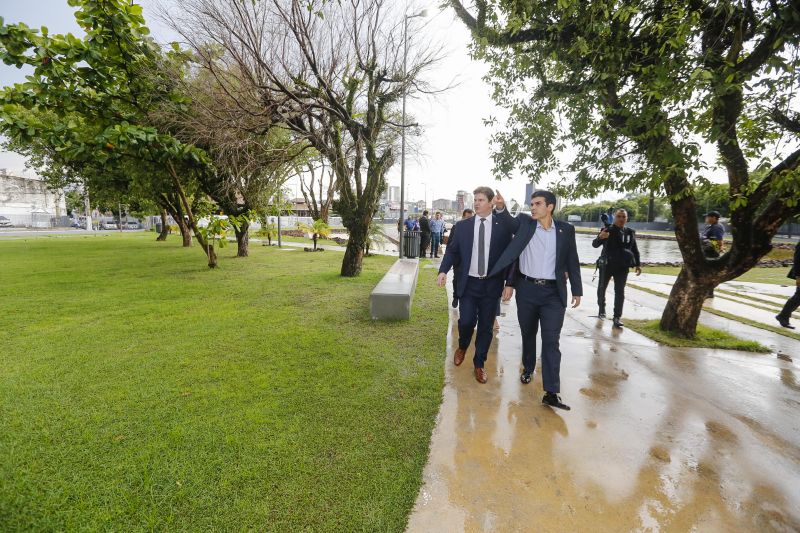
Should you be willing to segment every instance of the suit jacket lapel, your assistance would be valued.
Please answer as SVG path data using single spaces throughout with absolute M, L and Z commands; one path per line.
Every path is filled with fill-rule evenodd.
M 465 249 L 461 251 L 462 265 L 466 265 L 466 270 L 469 271 L 471 260 L 471 255 L 472 253 L 475 225 L 474 221 L 471 217 L 468 224 L 465 224 L 465 231 L 462 243 L 465 247 Z
M 554 219 L 553 223 L 555 226 L 556 234 L 555 232 L 556 244 L 556 264 L 558 264 L 560 259 L 563 248 L 564 241 L 563 236 L 563 228 L 559 226 L 559 224 Z

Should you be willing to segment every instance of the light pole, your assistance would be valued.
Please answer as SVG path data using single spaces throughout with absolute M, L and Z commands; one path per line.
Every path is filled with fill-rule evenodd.
M 403 259 L 403 251 L 405 227 L 404 220 L 405 182 L 405 147 L 406 143 L 405 139 L 406 117 L 406 86 L 407 64 L 407 36 L 408 20 L 417 17 L 425 17 L 427 13 L 425 9 L 418 13 L 404 16 L 403 35 L 403 74 L 402 81 L 403 85 L 402 94 L 401 144 L 401 187 L 400 210 L 399 256 L 399 258 Z

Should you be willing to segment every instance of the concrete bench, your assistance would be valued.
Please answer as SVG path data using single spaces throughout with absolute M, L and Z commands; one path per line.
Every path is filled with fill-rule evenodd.
M 412 301 L 416 286 L 419 266 L 419 259 L 398 259 L 373 290 L 370 296 L 370 313 L 373 320 L 400 319 L 409 319 Z

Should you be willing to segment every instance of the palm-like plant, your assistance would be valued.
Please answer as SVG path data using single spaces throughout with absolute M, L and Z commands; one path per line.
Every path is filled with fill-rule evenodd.
M 377 223 L 373 220 L 370 225 L 365 243 L 365 255 L 369 255 L 370 248 L 387 243 L 388 239 L 383 229 L 381 224 Z
M 326 238 L 331 234 L 331 227 L 321 219 L 316 219 L 311 225 L 298 222 L 297 225 L 298 229 L 307 233 L 311 233 L 315 251 L 317 248 L 317 241 L 319 237 Z

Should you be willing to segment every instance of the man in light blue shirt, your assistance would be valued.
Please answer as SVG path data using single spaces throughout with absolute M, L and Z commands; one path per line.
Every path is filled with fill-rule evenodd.
M 490 276 L 511 265 L 511 272 L 503 292 L 503 299 L 509 300 L 515 290 L 519 324 L 522 337 L 522 356 L 523 370 L 520 379 L 523 384 L 530 383 L 536 364 L 536 336 L 541 331 L 542 351 L 542 380 L 545 394 L 541 402 L 552 407 L 569 410 L 569 406 L 563 403 L 560 397 L 560 334 L 567 305 L 567 279 L 570 285 L 572 296 L 572 307 L 579 306 L 582 294 L 582 286 L 574 227 L 570 224 L 552 219 L 557 197 L 549 191 L 535 191 L 531 198 L 531 215 L 521 214 L 514 220 L 507 211 L 502 196 L 498 193 L 495 197 L 497 219 L 516 222 L 511 228 L 514 233 L 514 238 L 492 269 Z
M 431 245 L 431 257 L 438 257 L 438 249 L 442 241 L 443 234 L 445 229 L 445 222 L 443 219 L 441 212 L 437 211 L 433 219 L 430 220 L 431 238 L 432 238 Z

